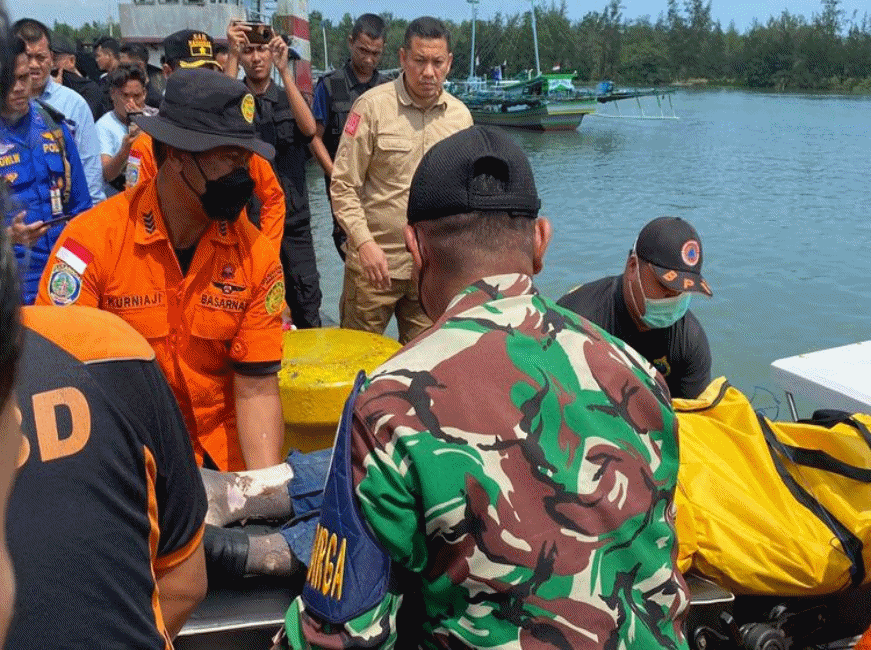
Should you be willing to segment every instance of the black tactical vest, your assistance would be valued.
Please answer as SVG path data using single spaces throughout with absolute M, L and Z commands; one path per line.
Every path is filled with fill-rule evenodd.
M 343 129 L 354 102 L 362 93 L 388 80 L 376 70 L 368 83 L 357 83 L 349 61 L 342 67 L 324 76 L 323 79 L 330 102 L 330 122 L 325 127 L 323 142 L 332 159 L 335 159 L 336 154 Z

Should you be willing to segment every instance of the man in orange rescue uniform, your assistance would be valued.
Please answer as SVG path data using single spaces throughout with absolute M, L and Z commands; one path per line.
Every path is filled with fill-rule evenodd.
M 249 221 L 237 219 L 254 190 L 247 166 L 252 152 L 268 159 L 274 155 L 273 147 L 256 138 L 254 128 L 254 99 L 242 83 L 209 69 L 179 70 L 170 77 L 158 116 L 134 116 L 134 121 L 156 141 L 157 175 L 72 220 L 57 242 L 41 280 L 38 304 L 91 305 L 116 313 L 146 337 L 154 349 L 183 412 L 199 463 L 225 471 L 267 467 L 282 462 L 283 423 L 276 375 L 281 359 L 281 312 L 284 307 L 284 282 L 277 251 Z
M 254 197 L 259 203 L 259 229 L 279 250 L 283 234 L 286 204 L 283 191 L 270 162 L 255 154 L 249 162 L 249 172 L 254 182 Z M 182 30 L 164 38 L 164 74 L 168 77 L 176 70 L 203 67 L 221 70 L 221 66 L 214 58 L 214 45 L 210 36 L 200 31 Z M 128 188 L 155 176 L 157 169 L 153 148 L 153 139 L 143 132 L 134 142 L 127 160 L 126 183 Z M 248 218 L 247 211 L 241 218 Z

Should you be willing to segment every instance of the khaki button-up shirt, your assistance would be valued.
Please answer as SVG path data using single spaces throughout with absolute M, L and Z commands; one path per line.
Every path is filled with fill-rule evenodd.
M 463 103 L 444 90 L 433 106 L 425 110 L 415 105 L 405 87 L 402 75 L 394 81 L 371 89 L 358 98 L 346 123 L 335 160 L 330 189 L 333 208 L 337 219 L 348 235 L 347 263 L 350 269 L 361 272 L 357 251 L 362 244 L 374 240 L 383 250 L 387 258 L 391 279 L 410 279 L 412 270 L 412 259 L 404 244 L 403 230 L 407 222 L 406 212 L 410 182 L 420 160 L 432 145 L 450 135 L 472 125 L 472 117 Z

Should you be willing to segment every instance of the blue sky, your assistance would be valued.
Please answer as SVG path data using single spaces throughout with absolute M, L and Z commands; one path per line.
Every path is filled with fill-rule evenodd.
M 22 9 L 30 16 L 52 25 L 55 20 L 77 26 L 93 20 L 104 21 L 110 13 L 117 20 L 117 3 L 106 0 L 37 0 L 33 5 L 6 1 L 13 19 L 23 17 Z M 714 18 L 720 20 L 725 30 L 732 19 L 740 31 L 744 31 L 756 17 L 764 23 L 770 15 L 779 15 L 785 8 L 794 14 L 802 14 L 808 19 L 820 10 L 820 2 L 816 0 L 786 0 L 782 3 L 754 3 L 741 0 L 712 0 L 712 13 Z M 421 5 L 401 0 L 308 0 L 309 11 L 316 10 L 332 21 L 338 22 L 346 12 L 354 16 L 364 11 L 381 12 L 392 12 L 395 16 L 410 19 L 421 14 Z M 483 18 L 491 18 L 498 10 L 505 14 L 513 14 L 528 10 L 529 0 L 479 0 L 478 15 Z M 666 7 L 666 0 L 622 0 L 624 17 L 631 18 L 648 15 L 654 20 Z M 432 11 L 440 17 L 458 21 L 471 18 L 471 5 L 464 0 L 439 0 L 437 14 L 432 4 L 422 11 Z M 602 11 L 608 0 L 566 0 L 571 20 L 579 19 L 588 11 Z M 860 18 L 867 8 L 865 0 L 842 0 L 841 4 L 848 16 L 856 9 Z M 540 6 L 549 4 L 550 0 L 538 0 Z

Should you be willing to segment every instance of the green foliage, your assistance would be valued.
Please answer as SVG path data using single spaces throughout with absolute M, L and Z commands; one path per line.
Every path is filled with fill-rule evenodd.
M 568 20 L 567 0 L 550 0 L 550 4 L 537 2 L 536 11 L 541 69 L 545 72 L 558 65 L 563 72 L 575 72 L 577 81 L 591 84 L 606 78 L 619 84 L 652 86 L 706 80 L 711 83 L 774 89 L 824 89 L 842 92 L 869 92 L 871 88 L 871 21 L 867 14 L 861 18 L 845 16 L 839 0 L 821 0 L 820 11 L 809 19 L 787 12 L 756 22 L 742 34 L 731 24 L 725 29 L 712 19 L 712 0 L 668 0 L 654 23 L 648 16 L 632 20 L 624 19 L 622 0 L 609 0 L 601 11 L 591 11 L 575 22 Z M 497 14 L 488 20 L 476 20 L 475 75 L 488 76 L 496 66 L 504 65 L 505 77 L 534 74 L 535 59 L 529 10 L 513 15 Z M 318 11 L 310 15 L 313 67 L 324 69 L 323 24 L 325 28 L 330 67 L 339 66 L 348 57 L 347 40 L 353 20 L 347 13 L 337 25 L 323 19 Z M 469 75 L 471 48 L 471 15 L 457 22 L 445 21 L 451 31 L 454 58 L 452 77 L 463 80 Z M 381 69 L 398 68 L 398 54 L 408 22 L 382 13 L 389 24 Z
M 772 89 L 821 89 L 849 92 L 871 92 L 871 18 L 845 15 L 840 0 L 821 0 L 820 11 L 809 19 L 787 12 L 758 21 L 742 34 L 731 24 L 725 29 L 712 19 L 712 0 L 667 0 L 655 22 L 647 16 L 632 20 L 624 19 L 622 0 L 608 0 L 602 11 L 591 11 L 575 22 L 568 20 L 568 0 L 536 2 L 540 62 L 543 73 L 558 65 L 563 72 L 574 72 L 578 81 L 590 84 L 607 78 L 619 84 L 653 86 L 702 80 L 724 85 L 736 85 Z M 497 66 L 504 66 L 505 77 L 534 74 L 535 60 L 530 13 L 526 11 L 512 15 L 497 14 L 488 20 L 476 20 L 475 75 L 488 77 Z M 346 13 L 336 24 L 314 10 L 310 15 L 312 65 L 316 71 L 325 69 L 324 34 L 330 68 L 340 66 L 348 57 L 347 40 L 355 18 Z M 445 21 L 451 31 L 454 59 L 451 77 L 465 80 L 470 70 L 472 20 L 469 16 Z M 388 26 L 381 69 L 397 69 L 407 21 L 382 12 Z M 55 22 L 56 32 L 87 42 L 110 31 L 108 24 L 95 22 L 78 28 Z
M 114 34 L 116 38 L 120 38 L 120 24 L 112 22 L 112 23 L 93 21 L 76 28 L 64 23 L 60 23 L 55 20 L 52 29 L 53 33 L 65 36 L 74 42 L 91 43 L 98 38 L 105 35 Z

